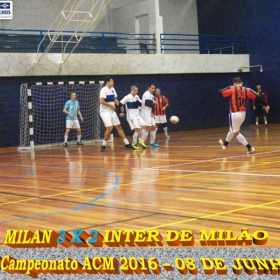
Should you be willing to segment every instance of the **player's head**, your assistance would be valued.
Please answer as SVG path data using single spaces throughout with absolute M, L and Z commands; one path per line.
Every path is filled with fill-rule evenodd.
M 105 86 L 109 87 L 110 88 L 114 86 L 114 79 L 110 76 L 109 76 L 105 78 L 104 81 Z
M 261 85 L 257 84 L 259 85 L 256 85 L 256 89 L 259 90 L 261 89 Z
M 138 87 L 134 85 L 131 87 L 131 94 L 134 96 L 138 94 Z
M 149 92 L 153 94 L 155 91 L 155 86 L 152 82 L 150 85 L 149 83 L 148 90 Z
M 237 76 L 238 77 L 234 77 L 232 81 L 233 85 L 241 85 L 242 86 L 243 85 L 243 81 L 242 81 L 241 77 Z
M 157 97 L 158 95 L 158 98 L 161 94 L 161 90 L 158 88 L 156 88 L 155 93 Z
M 74 92 L 73 91 L 70 95 L 71 100 L 76 100 L 76 93 Z

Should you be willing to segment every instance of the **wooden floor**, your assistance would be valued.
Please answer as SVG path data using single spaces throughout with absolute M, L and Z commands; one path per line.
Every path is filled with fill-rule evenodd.
M 268 231 L 269 235 L 268 247 L 280 247 L 280 199 L 279 195 L 280 167 L 280 127 L 272 124 L 267 128 L 260 126 L 258 130 L 251 128 L 244 128 L 243 133 L 256 150 L 254 155 L 246 155 L 246 149 L 234 139 L 227 150 L 222 150 L 218 143 L 219 138 L 225 138 L 227 128 L 185 132 L 171 134 L 171 140 L 167 143 L 162 134 L 158 136 L 160 149 L 150 148 L 146 150 L 134 151 L 124 149 L 120 140 L 116 138 L 114 145 L 110 144 L 105 153 L 100 153 L 100 148 L 97 144 L 81 147 L 71 146 L 67 149 L 59 147 L 40 149 L 32 153 L 20 153 L 14 148 L 0 150 L 0 242 L 2 247 L 6 229 L 50 229 L 57 230 L 64 229 L 68 231 L 75 229 L 96 229 L 102 233 L 106 229 L 159 229 L 164 237 L 166 229 L 192 229 L 196 241 L 195 246 L 199 246 L 199 230 L 222 229 L 232 230 L 238 235 L 243 227 L 248 227 L 251 233 L 260 229 Z

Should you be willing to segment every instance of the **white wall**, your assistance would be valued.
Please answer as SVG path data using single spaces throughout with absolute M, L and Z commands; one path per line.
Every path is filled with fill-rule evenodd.
M 86 75 L 129 75 L 133 74 L 137 75 L 146 74 L 173 74 L 196 73 L 236 73 L 239 66 L 249 66 L 249 55 L 209 55 L 191 54 L 187 55 L 173 54 L 134 55 L 130 54 L 72 54 L 64 64 L 58 64 L 61 60 L 61 54 L 47 54 L 39 64 L 33 64 L 35 61 L 36 54 L 14 53 L 1 53 L 0 56 L 1 65 L 0 70 L 0 76 L 42 76 L 63 75 L 67 76 Z

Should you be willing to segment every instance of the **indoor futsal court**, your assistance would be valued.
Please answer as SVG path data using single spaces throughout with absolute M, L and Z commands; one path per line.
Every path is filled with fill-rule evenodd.
M 50 229 L 57 230 L 64 229 L 70 232 L 74 229 L 95 229 L 101 232 L 111 229 L 159 229 L 164 237 L 164 231 L 170 229 L 179 230 L 191 228 L 196 236 L 200 230 L 223 229 L 233 230 L 234 234 L 239 234 L 241 228 L 249 228 L 251 232 L 260 229 L 269 231 L 269 248 L 278 245 L 279 231 L 279 214 L 280 201 L 276 191 L 279 180 L 279 127 L 271 124 L 267 129 L 263 125 L 257 130 L 247 127 L 242 130 L 256 150 L 255 154 L 247 155 L 243 146 L 234 139 L 227 150 L 222 150 L 217 140 L 224 135 L 228 128 L 171 133 L 171 140 L 167 141 L 159 134 L 160 147 L 137 151 L 125 150 L 120 139 L 115 138 L 113 143 L 108 144 L 106 154 L 100 154 L 100 144 L 93 144 L 80 147 L 71 144 L 68 149 L 57 147 L 38 149 L 30 153 L 17 153 L 15 148 L 1 149 L 1 228 L 0 239 L 3 240 L 7 229 Z M 194 246 L 200 246 L 198 242 Z

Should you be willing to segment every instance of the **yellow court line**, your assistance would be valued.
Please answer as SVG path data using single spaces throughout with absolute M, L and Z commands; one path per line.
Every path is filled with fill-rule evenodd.
M 103 186 L 103 187 L 92 188 L 81 190 L 67 192 L 54 194 L 43 196 L 36 198 L 28 198 L 26 199 L 13 201 L 1 203 L 0 206 L 14 204 L 22 202 L 30 201 L 38 199 L 42 199 L 52 197 L 77 193 L 80 193 L 94 190 L 98 189 L 102 189 L 106 187 L 107 186 Z M 123 186 L 139 184 L 144 183 L 156 182 L 166 180 L 180 178 L 188 177 L 208 174 L 204 171 L 202 172 L 194 173 L 182 175 L 165 177 L 165 178 L 156 179 L 143 181 L 140 181 L 132 183 L 124 183 L 119 185 L 119 187 Z M 251 165 L 250 167 L 263 165 L 271 163 L 280 162 L 280 161 L 276 161 L 274 162 L 266 162 L 259 164 Z M 231 170 L 240 168 L 240 166 L 232 168 L 226 170 Z M 218 169 L 220 170 L 214 170 L 217 171 L 223 171 L 223 169 Z
M 216 213 L 203 216 L 201 216 L 197 218 L 188 219 L 170 223 L 164 224 L 157 226 L 145 229 L 143 230 L 148 230 L 162 228 L 184 223 L 201 219 L 205 219 L 214 217 L 218 216 L 232 213 L 250 209 L 254 208 L 263 207 L 273 204 L 280 203 L 280 200 L 276 200 L 276 201 L 269 202 L 261 204 L 253 205 L 236 209 Z

